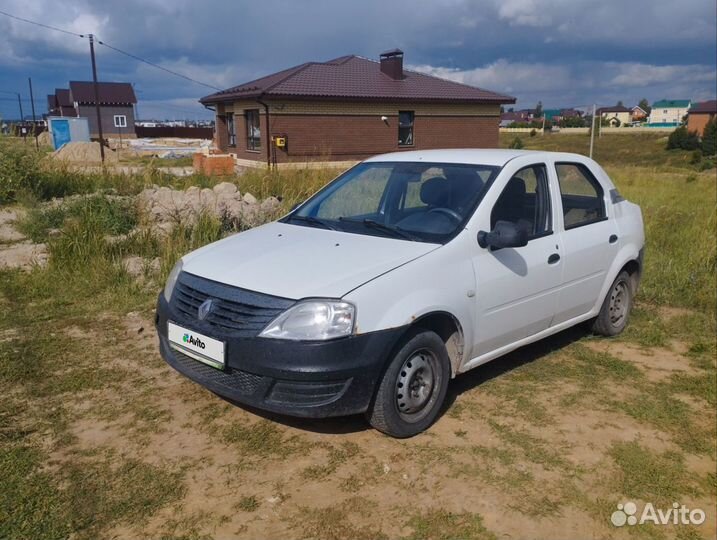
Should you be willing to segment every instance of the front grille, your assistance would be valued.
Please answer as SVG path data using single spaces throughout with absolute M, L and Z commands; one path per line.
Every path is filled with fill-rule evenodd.
M 177 311 L 190 321 L 198 321 L 197 310 L 204 301 L 211 298 L 215 301 L 211 311 L 203 322 L 238 337 L 254 337 L 282 312 L 295 303 L 293 300 L 286 299 L 229 286 L 194 276 L 183 272 L 180 275 L 172 297 L 172 304 Z
M 207 381 L 219 384 L 233 391 L 243 395 L 253 395 L 259 387 L 263 377 L 235 369 L 229 369 L 225 371 L 220 370 L 200 362 L 174 349 L 173 348 L 172 354 L 179 365 L 184 371 L 193 374 L 203 381 Z

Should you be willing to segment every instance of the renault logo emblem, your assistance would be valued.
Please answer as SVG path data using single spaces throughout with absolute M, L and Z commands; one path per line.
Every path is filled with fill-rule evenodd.
M 197 312 L 198 319 L 201 321 L 205 320 L 211 311 L 213 304 L 213 299 L 210 298 L 206 300 L 198 307 Z

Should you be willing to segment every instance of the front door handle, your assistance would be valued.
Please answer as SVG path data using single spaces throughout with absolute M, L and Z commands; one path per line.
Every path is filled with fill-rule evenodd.
M 552 254 L 548 257 L 548 264 L 553 264 L 557 263 L 560 259 L 560 255 L 556 253 Z
M 614 234 L 612 234 L 609 238 L 609 243 L 612 244 L 616 243 L 618 239 L 618 236 Z

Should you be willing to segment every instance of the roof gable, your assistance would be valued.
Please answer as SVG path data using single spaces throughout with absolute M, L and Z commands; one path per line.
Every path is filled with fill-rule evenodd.
M 345 56 L 324 62 L 311 62 L 299 65 L 202 98 L 201 103 L 214 103 L 236 99 L 251 98 L 262 96 L 288 98 L 324 98 L 347 99 L 435 101 L 454 102 L 515 103 L 515 98 L 475 87 L 404 69 L 404 78 L 399 80 L 393 79 L 381 72 L 379 62 L 356 56 Z

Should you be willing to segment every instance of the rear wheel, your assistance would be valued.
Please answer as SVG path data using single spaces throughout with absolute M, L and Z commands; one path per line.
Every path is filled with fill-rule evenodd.
M 611 286 L 601 308 L 599 315 L 595 320 L 592 326 L 593 332 L 606 336 L 615 336 L 622 332 L 627 324 L 632 306 L 633 300 L 633 291 L 631 277 L 626 271 L 622 271 L 617 277 Z
M 404 340 L 403 344 L 393 358 L 380 382 L 372 405 L 367 414 L 368 421 L 375 428 L 393 437 L 404 438 L 413 436 L 423 431 L 431 425 L 437 417 L 444 401 L 450 376 L 450 364 L 446 348 L 441 338 L 435 332 L 424 330 L 417 330 Z

